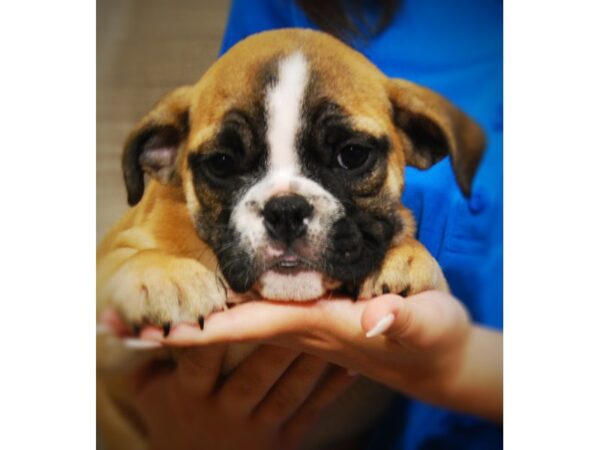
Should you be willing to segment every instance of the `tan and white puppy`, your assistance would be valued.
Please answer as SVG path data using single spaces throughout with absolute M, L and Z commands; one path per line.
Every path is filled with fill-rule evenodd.
M 291 29 L 261 33 L 245 39 L 222 56 L 195 85 L 179 88 L 161 100 L 130 134 L 123 156 L 123 171 L 131 209 L 106 237 L 98 251 L 98 309 L 115 308 L 130 325 L 157 324 L 168 334 L 171 324 L 182 322 L 203 322 L 206 315 L 225 307 L 228 290 L 254 298 L 304 301 L 316 299 L 336 290 L 364 299 L 387 292 L 409 294 L 428 289 L 448 289 L 438 264 L 414 238 L 415 225 L 411 213 L 400 204 L 406 164 L 423 169 L 450 155 L 458 184 L 467 195 L 484 146 L 484 137 L 478 126 L 441 96 L 409 82 L 387 78 L 363 56 L 325 33 Z

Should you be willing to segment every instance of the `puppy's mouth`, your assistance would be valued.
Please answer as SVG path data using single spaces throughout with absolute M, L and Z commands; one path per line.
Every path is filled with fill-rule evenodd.
M 270 300 L 293 301 L 308 301 L 315 300 L 324 296 L 341 284 L 327 276 L 319 270 L 314 262 L 291 251 L 288 251 L 270 261 L 256 283 L 253 290 L 263 298 Z
M 316 271 L 316 265 L 310 261 L 295 254 L 290 252 L 276 259 L 270 264 L 265 272 L 272 271 L 285 275 L 291 276 L 306 271 Z

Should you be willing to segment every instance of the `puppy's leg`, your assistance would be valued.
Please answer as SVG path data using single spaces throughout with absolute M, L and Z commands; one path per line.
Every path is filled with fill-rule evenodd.
M 438 290 L 449 292 L 449 288 L 442 272 L 437 262 L 422 244 L 412 237 L 405 237 L 400 243 L 391 248 L 388 252 L 380 270 L 366 279 L 361 288 L 359 298 L 367 299 L 387 293 L 393 293 L 405 296 L 428 290 Z

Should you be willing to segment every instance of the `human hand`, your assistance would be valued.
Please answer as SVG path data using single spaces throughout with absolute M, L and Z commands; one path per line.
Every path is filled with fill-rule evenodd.
M 155 360 L 137 370 L 126 385 L 133 394 L 128 402 L 129 408 L 136 412 L 141 426 L 146 432 L 150 448 L 206 448 L 235 449 L 239 448 L 260 449 L 295 448 L 313 423 L 318 419 L 320 412 L 347 389 L 355 379 L 342 369 L 334 367 L 315 357 L 277 346 L 261 346 L 252 353 L 224 380 L 220 376 L 226 345 L 209 345 L 200 347 L 171 349 L 173 358 L 168 360 Z M 134 338 L 129 330 L 114 311 L 109 310 L 103 314 L 99 327 L 99 336 L 120 336 L 122 344 L 131 349 L 139 349 L 139 357 L 144 359 L 144 350 L 160 347 L 156 342 Z M 152 329 L 147 328 L 142 331 L 142 336 L 152 334 Z
M 354 381 L 343 369 L 333 367 L 318 358 L 275 346 L 263 346 L 254 351 L 228 378 L 220 383 L 219 377 L 225 346 L 216 345 L 181 349 L 176 353 L 176 363 L 152 363 L 139 370 L 134 379 L 134 408 L 142 419 L 143 427 L 147 431 L 150 448 L 187 449 L 191 448 L 248 449 L 266 449 L 293 448 L 301 442 L 303 436 L 318 417 L 319 413 Z
M 472 324 L 462 304 L 450 295 L 442 292 L 430 291 L 405 298 L 394 295 L 386 295 L 367 301 L 353 303 L 344 299 L 332 299 L 309 303 L 249 302 L 223 312 L 214 314 L 207 319 L 203 332 L 196 326 L 183 324 L 175 327 L 166 339 L 158 332 L 145 334 L 147 338 L 159 340 L 168 345 L 212 344 L 248 341 L 267 341 L 312 354 L 372 378 L 408 395 L 436 404 L 498 420 L 502 414 L 502 334 Z

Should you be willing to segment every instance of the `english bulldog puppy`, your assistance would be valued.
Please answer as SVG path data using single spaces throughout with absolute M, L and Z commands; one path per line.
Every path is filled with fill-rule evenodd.
M 438 263 L 414 237 L 415 223 L 410 211 L 401 205 L 405 164 L 425 170 L 449 154 L 458 185 L 467 196 L 484 147 L 484 135 L 477 125 L 442 96 L 410 82 L 386 77 L 362 55 L 332 37 L 317 31 L 289 29 L 261 33 L 245 39 L 227 52 L 194 85 L 180 87 L 159 101 L 131 132 L 124 149 L 122 165 L 130 209 L 99 245 L 97 260 L 97 282 L 98 312 L 112 308 L 135 330 L 144 325 L 159 325 L 167 335 L 173 323 L 192 322 L 204 327 L 204 317 L 227 306 L 228 297 L 306 302 L 340 292 L 363 300 L 388 292 L 410 295 L 427 289 L 449 290 Z

